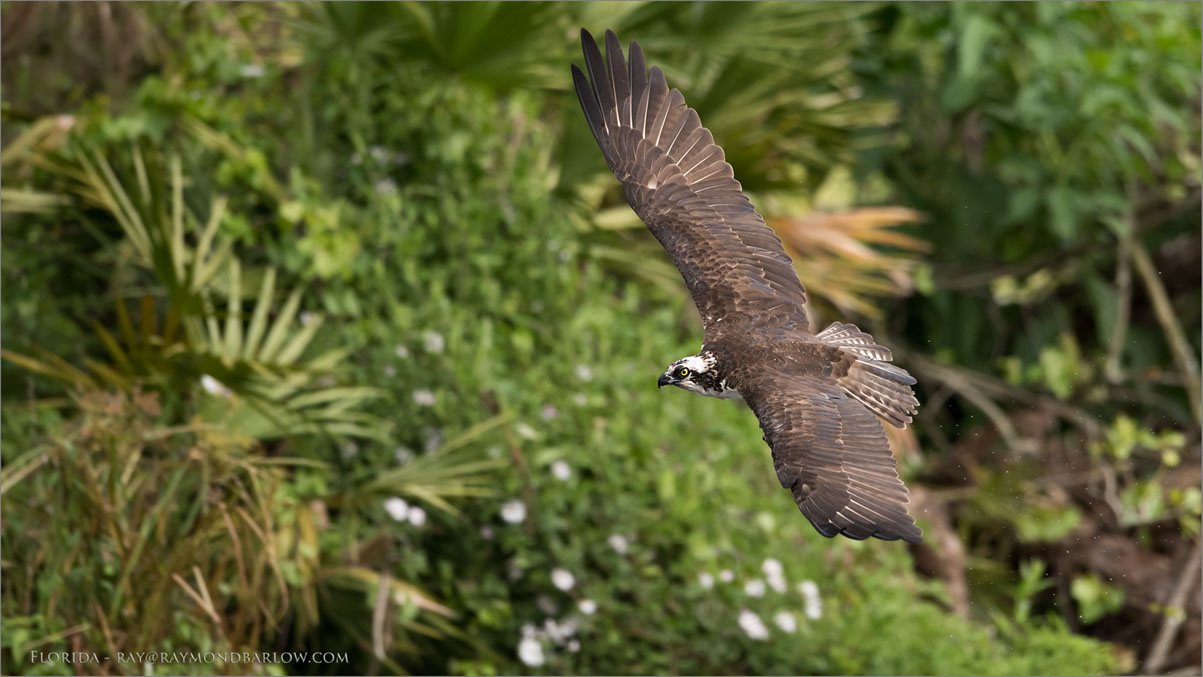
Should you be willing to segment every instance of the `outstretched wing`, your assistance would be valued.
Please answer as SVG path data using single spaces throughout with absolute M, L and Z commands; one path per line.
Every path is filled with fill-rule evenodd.
M 880 421 L 866 406 L 847 394 L 834 379 L 781 373 L 771 370 L 757 373 L 741 385 L 740 392 L 756 414 L 772 453 L 777 476 L 783 486 L 791 491 L 801 511 L 821 534 L 830 538 L 840 534 L 859 540 L 872 537 L 921 543 L 922 532 L 907 513 L 908 493 L 900 478 Z
M 574 64 L 572 71 L 576 90 L 589 125 L 611 170 L 622 183 L 628 202 L 669 254 L 681 274 L 702 317 L 708 337 L 720 321 L 723 327 L 747 323 L 764 332 L 809 331 L 804 308 L 806 293 L 777 235 L 769 228 L 742 192 L 722 151 L 677 89 L 669 91 L 660 68 L 653 67 L 648 74 L 640 45 L 631 42 L 629 67 L 625 64 L 621 46 L 613 32 L 606 31 L 607 65 L 591 35 L 582 29 L 582 43 L 589 79 Z

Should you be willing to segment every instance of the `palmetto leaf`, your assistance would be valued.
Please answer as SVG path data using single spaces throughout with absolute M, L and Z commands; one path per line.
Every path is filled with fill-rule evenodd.
M 446 499 L 473 496 L 490 496 L 494 494 L 492 487 L 495 481 L 492 471 L 506 464 L 499 460 L 462 460 L 455 455 L 470 443 L 492 429 L 508 422 L 510 416 L 501 414 L 476 425 L 444 443 L 439 449 L 419 457 L 400 467 L 385 471 L 356 491 L 348 500 L 361 502 L 391 495 L 407 495 L 423 501 L 449 514 L 459 516 L 459 511 Z
M 897 227 L 920 221 L 922 217 L 913 210 L 897 207 L 858 208 L 836 213 L 812 212 L 796 217 L 770 218 L 768 222 L 778 233 L 798 264 L 799 277 L 809 289 L 844 313 L 853 312 L 872 317 L 878 316 L 871 300 L 875 297 L 906 295 L 914 289 L 912 273 L 919 261 L 919 255 L 930 249 L 927 242 L 898 231 Z M 830 280 L 840 280 L 838 285 L 829 284 Z
M 60 194 L 41 193 L 35 198 L 7 191 L 5 199 L 25 199 L 24 205 L 46 211 L 75 201 L 109 214 L 133 247 L 135 264 L 151 274 L 161 293 L 142 296 L 137 329 L 124 300 L 115 302 L 116 331 L 96 323 L 95 334 L 108 353 L 108 361 L 86 358 L 83 370 L 70 366 L 65 360 L 35 351 L 33 357 L 5 351 L 4 358 L 77 389 L 102 383 L 127 390 L 139 381 L 188 391 L 206 375 L 230 390 L 232 401 L 201 406 L 214 419 L 241 424 L 243 434 L 265 437 L 307 432 L 379 437 L 383 428 L 379 420 L 358 410 L 380 392 L 375 389 L 319 386 L 318 379 L 334 370 L 346 353 L 332 350 L 308 362 L 303 356 L 321 326 L 320 317 L 304 324 L 298 320 L 302 289 L 293 289 L 281 308 L 276 303 L 277 271 L 263 269 L 249 318 L 243 313 L 245 279 L 252 276 L 219 233 L 228 203 L 223 196 L 210 198 L 208 215 L 202 220 L 190 211 L 185 200 L 186 181 L 181 160 L 175 156 L 164 158 L 134 146 L 128 154 L 128 173 L 115 167 L 111 159 L 96 148 L 67 146 L 64 152 L 21 137 L 23 157 L 60 178 L 65 188 Z

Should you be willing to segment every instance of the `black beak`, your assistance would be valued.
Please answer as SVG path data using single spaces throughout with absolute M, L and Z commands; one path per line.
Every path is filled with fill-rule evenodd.
M 673 382 L 670 377 L 666 374 L 662 374 L 659 378 L 657 383 L 658 389 Z

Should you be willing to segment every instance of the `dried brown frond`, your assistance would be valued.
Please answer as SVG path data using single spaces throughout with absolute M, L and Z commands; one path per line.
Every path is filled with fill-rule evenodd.
M 824 299 L 843 313 L 856 313 L 872 317 L 879 315 L 873 304 L 873 298 L 908 295 L 914 288 L 914 272 L 922 254 L 930 250 L 930 243 L 897 230 L 901 226 L 922 221 L 922 216 L 916 211 L 901 207 L 867 207 L 832 213 L 814 211 L 800 216 L 771 218 L 767 221 L 777 232 L 795 261 L 801 279 L 811 297 Z

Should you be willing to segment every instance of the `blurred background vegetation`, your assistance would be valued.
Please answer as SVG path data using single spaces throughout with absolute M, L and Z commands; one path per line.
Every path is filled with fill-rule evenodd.
M 1186 3 L 880 4 L 132 4 L 99 2 L 2 4 L 3 410 L 3 672 L 10 674 L 564 673 L 569 674 L 1094 674 L 1196 670 L 1200 659 L 1200 6 Z M 638 40 L 715 133 L 745 188 L 794 253 L 817 326 L 846 318 L 873 332 L 919 380 L 920 417 L 892 441 L 928 541 L 922 546 L 820 539 L 776 484 L 754 417 L 740 406 L 652 388 L 663 365 L 697 349 L 700 326 L 675 269 L 622 200 L 569 89 L 579 26 Z M 111 660 L 118 651 L 346 651 L 348 663 L 138 665 Z M 97 651 L 100 663 L 34 663 L 31 651 Z

